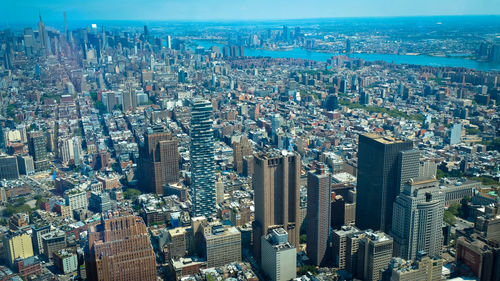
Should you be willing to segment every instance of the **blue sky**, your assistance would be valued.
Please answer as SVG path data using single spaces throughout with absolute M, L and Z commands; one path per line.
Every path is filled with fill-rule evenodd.
M 2 0 L 0 6 L 0 22 L 22 22 L 36 20 L 40 9 L 45 21 L 62 21 L 62 13 L 66 11 L 70 20 L 234 20 L 286 19 L 348 17 L 357 17 L 441 15 L 500 15 L 500 0 L 355 0 L 210 0 L 68 0 Z

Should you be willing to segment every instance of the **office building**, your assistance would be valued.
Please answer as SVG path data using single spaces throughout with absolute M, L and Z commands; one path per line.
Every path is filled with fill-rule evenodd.
M 327 111 L 333 111 L 337 109 L 338 107 L 338 96 L 333 94 L 329 94 L 325 102 L 325 107 Z
M 404 260 L 400 258 L 394 258 L 392 259 L 386 272 L 388 273 L 387 280 L 396 281 L 442 281 L 442 272 L 443 260 L 439 258 L 432 258 L 426 255 L 417 257 L 419 258 L 413 262 Z
M 462 128 L 462 124 L 458 123 L 457 124 L 453 124 L 452 128 L 450 129 L 449 136 L 448 140 L 450 145 L 454 145 L 460 143 L 461 141 Z
M 33 157 L 35 170 L 38 171 L 43 171 L 49 169 L 49 163 L 46 146 L 46 138 L 44 134 L 39 131 L 29 133 L 28 138 L 29 153 Z
M 394 210 L 391 235 L 394 239 L 394 255 L 407 260 L 413 260 L 417 257 L 417 253 L 423 251 L 433 257 L 441 255 L 443 242 L 442 230 L 442 226 L 444 207 L 444 194 L 439 188 L 439 182 L 434 179 L 411 181 L 407 183 L 403 192 L 399 195 L 394 203 Z
M 405 185 L 409 180 L 419 178 L 420 164 L 420 151 L 417 149 L 409 149 L 411 150 L 400 151 L 398 156 L 397 175 L 397 182 L 400 186 L 400 193 L 404 190 Z
M 140 217 L 133 216 L 119 216 L 103 217 L 100 224 L 89 226 L 88 243 L 85 249 L 86 268 L 87 280 L 92 281 L 100 280 L 104 281 L 119 280 L 148 280 L 152 281 L 157 279 L 155 255 L 149 237 L 146 226 Z
M 365 281 L 378 281 L 382 276 L 381 272 L 387 269 L 392 258 L 393 244 L 393 239 L 389 236 L 382 232 L 367 232 L 359 242 L 357 268 L 354 276 Z
M 191 177 L 193 212 L 195 216 L 202 216 L 211 217 L 216 215 L 216 192 L 215 187 L 216 177 L 215 173 L 214 146 L 214 136 L 212 126 L 212 105 L 209 101 L 198 99 L 193 103 L 191 114 L 191 126 L 190 131 L 191 143 L 190 147 Z
M 242 174 L 243 172 L 243 159 L 244 157 L 253 155 L 253 151 L 252 146 L 250 142 L 246 136 L 240 136 L 233 139 L 233 157 L 234 167 L 238 174 Z
M 70 190 L 66 190 L 65 193 L 65 200 L 66 206 L 69 206 L 71 211 L 83 209 L 86 210 L 88 206 L 87 194 L 86 192 L 81 190 L 72 189 Z
M 64 274 L 69 274 L 69 273 L 77 271 L 78 267 L 78 261 L 77 254 L 68 250 L 61 250 L 53 254 L 53 258 L 55 267 L 61 272 Z
M 32 244 L 32 240 L 30 235 L 21 231 L 16 232 L 10 232 L 3 235 L 3 248 L 4 256 L 6 260 L 9 265 L 14 265 L 15 260 L 19 258 L 24 259 L 30 257 L 34 255 L 33 250 Z
M 476 220 L 475 225 L 475 230 L 481 233 L 485 238 L 499 242 L 500 242 L 500 204 L 498 201 L 496 204 L 492 204 L 485 206 L 485 210 L 484 215 L 479 216 Z
M 19 178 L 19 171 L 18 167 L 17 158 L 14 156 L 0 155 L 0 179 L 5 179 L 10 180 Z
M 127 83 L 126 88 L 122 94 L 123 98 L 123 102 L 122 108 L 123 106 L 123 112 L 127 112 L 131 111 L 134 112 L 137 107 L 137 95 L 132 83 Z
M 213 223 L 204 228 L 204 241 L 205 255 L 207 262 L 207 268 L 222 266 L 232 262 L 241 261 L 241 233 L 237 228 L 225 226 L 219 223 Z
M 309 171 L 307 179 L 307 216 L 308 220 L 307 231 L 307 254 L 313 264 L 318 266 L 323 265 L 327 262 L 328 254 L 327 256 L 328 240 L 330 233 L 330 216 L 331 180 L 331 174 L 325 170 L 325 166 L 321 163 L 318 163 L 315 171 Z
M 43 235 L 50 232 L 50 224 L 42 223 L 37 223 L 39 224 L 32 225 L 32 238 L 33 250 L 35 255 L 40 255 L 44 253 L 44 250 L 42 240 L 42 235 Z
M 287 281 L 296 278 L 296 249 L 288 241 L 288 233 L 282 228 L 271 229 L 267 235 L 261 237 L 262 267 L 263 272 L 271 281 Z
M 34 164 L 32 156 L 28 155 L 24 155 L 18 154 L 17 157 L 19 173 L 23 175 L 29 175 L 35 172 Z
M 261 247 L 260 242 L 263 235 L 267 234 L 271 226 L 280 226 L 288 232 L 288 240 L 296 249 L 299 245 L 300 193 L 300 180 L 301 160 L 300 155 L 296 153 L 269 149 L 269 150 L 254 155 L 254 168 L 253 181 L 255 212 L 255 219 L 253 223 L 253 244 L 254 257 L 259 261 Z
M 112 209 L 113 207 L 112 203 L 110 199 L 109 193 L 105 192 L 91 192 L 91 195 L 89 199 L 88 209 L 92 211 L 97 213 L 106 212 Z
M 356 224 L 358 228 L 363 229 L 381 230 L 387 232 L 391 230 L 393 203 L 400 191 L 400 184 L 398 181 L 398 158 L 401 151 L 408 150 L 413 148 L 413 143 L 410 141 L 397 140 L 372 134 L 359 135 L 358 156 L 357 199 L 356 200 Z
M 362 234 L 363 232 L 353 226 L 344 226 L 340 229 L 332 232 L 332 260 L 335 267 L 341 269 L 346 269 L 347 265 L 346 260 L 348 256 L 352 257 L 355 251 L 357 251 L 357 246 L 354 250 L 350 246 L 349 250 L 353 250 L 347 256 L 348 246 L 347 248 L 348 235 L 353 234 Z
M 56 230 L 58 231 L 54 231 L 46 233 L 41 236 L 41 239 L 44 251 L 44 255 L 47 259 L 52 260 L 53 258 L 53 254 L 61 250 L 66 248 L 66 234 L 62 231 Z
M 479 235 L 473 234 L 469 237 L 465 236 L 457 238 L 456 245 L 456 263 L 457 265 L 456 270 L 458 273 L 469 274 L 471 273 L 480 280 L 500 280 L 500 248 L 497 242 L 492 242 Z
M 144 192 L 160 194 L 163 194 L 164 186 L 170 183 L 174 183 L 179 181 L 179 161 L 178 142 L 177 138 L 168 132 L 165 132 L 163 128 L 158 127 L 148 129 L 144 135 L 145 143 L 141 150 L 142 166 L 143 175 L 141 181 L 141 185 Z

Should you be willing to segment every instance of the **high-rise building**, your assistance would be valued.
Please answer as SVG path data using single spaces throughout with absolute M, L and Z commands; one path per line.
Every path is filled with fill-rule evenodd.
M 328 240 L 330 232 L 330 216 L 331 180 L 331 174 L 327 171 L 325 171 L 325 165 L 318 163 L 317 170 L 308 172 L 307 183 L 307 235 L 307 254 L 311 261 L 315 265 L 324 265 L 327 261 L 328 257 L 327 252 L 328 244 Z
M 337 109 L 338 107 L 338 96 L 333 94 L 329 94 L 325 102 L 325 107 L 327 111 L 333 111 Z
M 32 156 L 28 155 L 24 155 L 18 154 L 17 157 L 19 172 L 20 174 L 27 175 L 34 173 L 35 169 L 34 168 L 34 164 Z
M 224 183 L 221 175 L 219 173 L 216 184 L 216 201 L 218 205 L 224 201 L 224 191 L 225 193 L 224 187 Z
M 219 223 L 213 223 L 204 228 L 204 238 L 205 254 L 207 261 L 207 267 L 218 267 L 232 262 L 241 261 L 241 232 L 235 227 L 224 226 Z
M 282 226 L 288 233 L 288 240 L 296 249 L 299 245 L 300 193 L 300 181 L 301 159 L 299 154 L 291 152 L 275 150 L 269 150 L 254 155 L 254 167 L 253 182 L 255 209 L 255 219 L 253 223 L 253 239 L 254 243 L 253 247 L 254 257 L 260 261 L 261 241 L 261 237 L 269 232 L 269 228 L 276 226 Z
M 14 156 L 0 155 L 0 179 L 5 179 L 10 180 L 19 178 L 19 171 L 18 167 L 17 158 Z
M 427 179 L 429 180 L 411 181 L 407 183 L 403 192 L 399 195 L 394 203 L 392 229 L 391 234 L 394 239 L 394 254 L 406 260 L 412 260 L 416 258 L 418 252 L 424 251 L 431 256 L 441 256 L 443 243 L 442 226 L 444 207 L 445 195 L 439 188 L 439 182 L 435 179 Z
M 43 235 L 50 232 L 50 224 L 43 223 L 40 223 L 32 225 L 32 241 L 34 253 L 36 255 L 40 255 L 44 253 L 44 250 L 42 240 L 42 235 Z
M 351 257 L 353 256 L 353 251 L 347 255 L 348 247 L 347 248 L 348 235 L 353 234 L 359 234 L 364 233 L 360 231 L 360 230 L 353 226 L 343 226 L 340 230 L 332 231 L 332 259 L 333 263 L 337 268 L 342 269 L 347 269 L 347 264 L 346 260 L 348 256 Z M 352 250 L 357 252 L 357 247 Z M 348 249 L 350 250 L 353 248 L 351 247 Z
M 144 135 L 144 141 L 145 143 L 141 150 L 143 176 L 141 180 L 142 189 L 146 192 L 159 194 L 163 194 L 164 186 L 169 183 L 174 183 L 179 181 L 179 163 L 178 140 L 170 133 L 163 130 L 164 129 L 159 127 L 157 128 L 148 129 Z
M 89 233 L 88 244 L 85 251 L 87 280 L 91 281 L 100 280 L 104 281 L 111 280 L 156 280 L 156 262 L 154 253 L 145 224 L 139 217 L 133 216 L 115 216 L 111 217 L 103 217 L 101 223 L 97 225 L 93 225 L 89 227 Z
M 356 204 L 356 224 L 358 228 L 363 229 L 383 230 L 389 232 L 391 228 L 393 203 L 400 190 L 400 183 L 397 181 L 398 177 L 398 160 L 399 152 L 413 148 L 413 142 L 409 141 L 397 140 L 372 134 L 359 135 L 358 156 L 357 199 Z
M 282 228 L 271 229 L 269 234 L 261 237 L 262 269 L 265 275 L 273 281 L 286 281 L 294 279 L 296 276 L 296 249 L 288 241 L 288 233 Z
M 71 211 L 75 210 L 79 210 L 83 209 L 86 210 L 88 206 L 87 194 L 85 191 L 74 189 L 69 190 L 65 191 L 65 204 L 70 207 Z
M 31 236 L 24 232 L 19 231 L 17 232 L 12 232 L 8 233 L 3 236 L 3 251 L 5 255 L 6 260 L 9 265 L 13 265 L 15 260 L 18 258 L 24 259 L 33 256 L 33 250 Z
M 397 181 L 400 186 L 400 193 L 404 190 L 405 185 L 409 180 L 419 178 L 420 164 L 420 151 L 417 149 L 412 149 L 399 152 L 398 159 Z
M 252 146 L 250 142 L 246 136 L 240 136 L 235 139 L 233 139 L 233 159 L 235 170 L 240 174 L 244 173 L 243 172 L 243 157 L 253 155 L 253 151 Z
M 44 24 L 42 20 L 41 14 L 39 14 L 39 18 L 40 20 L 38 24 L 38 31 L 41 48 L 45 55 L 50 55 L 51 53 L 50 43 L 49 40 L 47 31 Z
M 47 259 L 52 260 L 53 258 L 53 254 L 65 248 L 66 248 L 67 244 L 65 232 L 58 230 L 46 233 L 42 235 L 41 236 L 41 240 L 44 251 L 43 252 L 44 255 Z
M 134 88 L 131 83 L 127 83 L 126 89 L 124 90 L 123 95 L 123 103 L 122 107 L 124 112 L 132 111 L 133 113 L 137 107 L 137 97 L 136 92 Z
M 215 171 L 214 148 L 214 136 L 212 126 L 212 105 L 209 101 L 199 99 L 194 102 L 191 113 L 191 126 L 190 131 L 191 143 L 190 148 L 191 170 L 192 202 L 195 216 L 202 216 L 211 217 L 216 215 L 216 197 L 215 184 L 216 178 Z
M 453 145 L 457 144 L 461 142 L 462 126 L 460 123 L 456 123 L 458 124 L 453 124 L 452 128 L 450 130 L 449 135 L 449 139 L 448 143 L 451 145 Z
M 381 272 L 387 269 L 392 258 L 393 243 L 393 239 L 382 232 L 366 232 L 359 242 L 357 269 L 354 275 L 355 277 L 365 281 L 379 281 L 382 275 Z
M 33 157 L 35 169 L 37 171 L 41 171 L 49 169 L 49 163 L 46 146 L 46 137 L 42 132 L 38 131 L 29 133 L 28 143 L 29 145 L 29 152 Z

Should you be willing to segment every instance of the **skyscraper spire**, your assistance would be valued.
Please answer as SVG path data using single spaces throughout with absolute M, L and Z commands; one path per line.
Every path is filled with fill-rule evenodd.
M 42 22 L 42 18 L 40 8 L 39 10 L 39 16 L 40 22 Z

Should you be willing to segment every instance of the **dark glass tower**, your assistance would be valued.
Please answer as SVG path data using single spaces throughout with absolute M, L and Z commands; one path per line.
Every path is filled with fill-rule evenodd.
M 192 195 L 193 211 L 195 216 L 203 216 L 210 217 L 216 215 L 216 195 L 215 186 L 216 178 L 215 173 L 214 150 L 214 139 L 212 125 L 212 105 L 209 101 L 199 99 L 194 102 L 191 113 L 191 126 L 190 130 L 191 142 L 190 152 L 191 164 L 191 177 Z
M 413 142 L 388 138 L 373 134 L 359 135 L 358 156 L 357 200 L 356 205 L 356 225 L 361 229 L 381 230 L 387 233 L 391 230 L 393 204 L 400 191 L 401 185 L 398 180 L 401 174 L 407 174 L 400 172 L 399 158 L 401 151 L 409 150 L 413 148 Z

